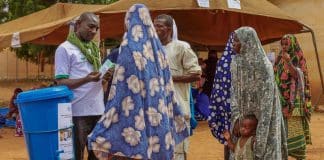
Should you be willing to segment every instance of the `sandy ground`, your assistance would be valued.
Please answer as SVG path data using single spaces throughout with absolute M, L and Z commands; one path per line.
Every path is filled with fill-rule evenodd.
M 192 137 L 190 137 L 190 145 L 188 159 L 191 160 L 223 160 L 223 146 L 214 139 L 210 133 L 208 126 L 206 122 L 200 122 Z M 7 129 L 2 129 L 1 134 L 4 137 L 0 139 L 0 160 L 27 160 L 28 158 L 27 151 L 25 145 L 24 138 L 20 137 L 14 137 L 14 129 L 9 129 L 5 128 Z M 311 128 L 312 133 L 313 145 L 309 145 L 307 151 L 307 160 L 320 160 L 324 159 L 324 129 L 323 125 L 324 119 L 324 113 L 315 113 L 312 119 Z
M 212 136 L 206 122 L 200 122 L 192 137 L 190 137 L 190 144 L 188 158 L 190 160 L 223 160 L 223 145 L 219 144 Z M 2 128 L 0 134 L 4 137 L 0 139 L 0 160 L 27 160 L 28 156 L 27 151 L 23 137 L 14 137 L 14 129 L 8 128 Z M 312 118 L 311 129 L 312 135 L 313 145 L 309 145 L 307 149 L 307 160 L 320 160 L 324 159 L 324 129 L 323 125 L 324 121 L 324 113 L 315 113 Z M 1 82 L 0 85 L 0 102 L 0 106 L 6 105 L 10 98 L 15 87 L 20 87 L 25 90 L 29 89 L 36 85 L 40 84 L 41 82 Z

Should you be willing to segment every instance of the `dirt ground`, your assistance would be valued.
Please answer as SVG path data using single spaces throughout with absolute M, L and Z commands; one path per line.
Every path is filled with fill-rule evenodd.
M 200 122 L 192 137 L 190 137 L 190 144 L 188 158 L 190 160 L 223 160 L 223 146 L 216 141 L 211 134 L 206 122 Z M 0 160 L 27 160 L 28 158 L 27 151 L 23 137 L 14 137 L 14 129 L 8 128 L 2 128 L 0 134 L 4 137 L 0 139 Z M 320 160 L 324 159 L 324 126 L 323 128 L 324 120 L 324 113 L 314 113 L 312 118 L 311 127 L 312 136 L 313 144 L 308 146 L 307 147 L 307 160 Z M 12 92 L 15 87 L 20 87 L 25 90 L 29 89 L 33 86 L 40 84 L 40 82 L 30 82 L 28 83 L 24 82 L 6 83 L 0 82 L 0 100 L 4 104 L 6 104 L 11 96 Z
M 190 137 L 190 144 L 189 151 L 188 160 L 223 160 L 223 146 L 214 139 L 210 133 L 208 126 L 206 122 L 200 122 L 192 137 Z M 1 134 L 4 137 L 0 139 L 0 160 L 27 160 L 28 158 L 27 151 L 25 145 L 24 138 L 20 137 L 14 137 L 14 129 L 9 129 L 5 128 L 7 129 L 2 129 Z M 307 160 L 320 160 L 324 159 L 324 129 L 323 125 L 324 119 L 324 113 L 315 113 L 312 119 L 311 127 L 312 135 L 313 145 L 307 146 Z

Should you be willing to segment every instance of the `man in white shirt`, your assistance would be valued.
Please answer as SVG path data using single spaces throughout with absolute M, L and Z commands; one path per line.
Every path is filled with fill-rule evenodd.
M 190 95 L 189 91 L 191 82 L 199 81 L 201 73 L 201 69 L 198 63 L 197 57 L 188 44 L 181 41 L 176 40 L 172 40 L 173 26 L 173 18 L 168 15 L 163 14 L 156 17 L 154 21 L 154 25 L 158 35 L 161 42 L 164 46 L 172 76 L 174 84 L 175 95 L 178 103 L 186 118 L 189 128 L 190 108 Z M 176 146 L 175 153 L 175 160 L 186 160 L 186 154 L 188 150 L 188 139 Z
M 67 41 L 63 42 L 57 49 L 55 55 L 55 74 L 56 82 L 60 85 L 66 85 L 74 92 L 74 98 L 72 102 L 72 111 L 74 127 L 75 159 L 79 160 L 83 160 L 84 150 L 87 144 L 87 137 L 90 133 L 101 116 L 104 112 L 103 91 L 100 79 L 100 73 L 98 72 L 98 67 L 100 67 L 100 62 L 99 49 L 92 41 L 98 30 L 99 21 L 96 15 L 87 12 L 82 14 L 76 24 L 76 31 L 69 34 Z M 97 160 L 93 152 L 88 150 L 88 160 Z

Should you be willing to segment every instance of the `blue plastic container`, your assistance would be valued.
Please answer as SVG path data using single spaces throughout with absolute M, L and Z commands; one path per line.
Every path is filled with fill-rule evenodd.
M 19 108 L 22 121 L 25 139 L 29 155 L 29 160 L 56 160 L 60 159 L 60 154 L 62 152 L 59 148 L 58 140 L 59 138 L 59 131 L 63 128 L 58 128 L 58 103 L 70 103 L 74 94 L 65 86 L 58 86 L 56 87 L 46 88 L 28 91 L 20 93 L 17 98 L 16 102 Z M 67 127 L 72 129 L 73 126 Z

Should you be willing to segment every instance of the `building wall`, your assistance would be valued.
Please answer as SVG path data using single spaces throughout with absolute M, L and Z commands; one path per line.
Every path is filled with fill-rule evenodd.
M 26 61 L 18 59 L 15 54 L 8 49 L 6 49 L 1 52 L 0 53 L 0 80 L 7 80 L 5 79 L 13 80 L 26 79 L 30 79 L 45 78 L 49 78 L 53 77 L 53 65 L 46 64 L 44 68 L 44 72 L 41 72 L 40 65 L 37 65 L 33 63 L 29 63 Z
M 320 57 L 321 70 L 324 70 L 324 10 L 324 0 L 268 0 L 283 10 L 287 12 L 287 14 L 291 15 L 304 24 L 305 24 L 313 29 L 315 33 L 318 50 Z M 314 47 L 312 42 L 312 38 L 310 33 L 305 33 L 297 35 L 298 40 L 305 55 L 307 61 L 307 65 L 309 72 L 312 90 L 313 102 L 317 101 L 318 98 L 322 91 L 322 85 L 321 87 L 319 72 L 316 59 Z M 324 104 L 324 97 L 322 97 L 321 103 Z

